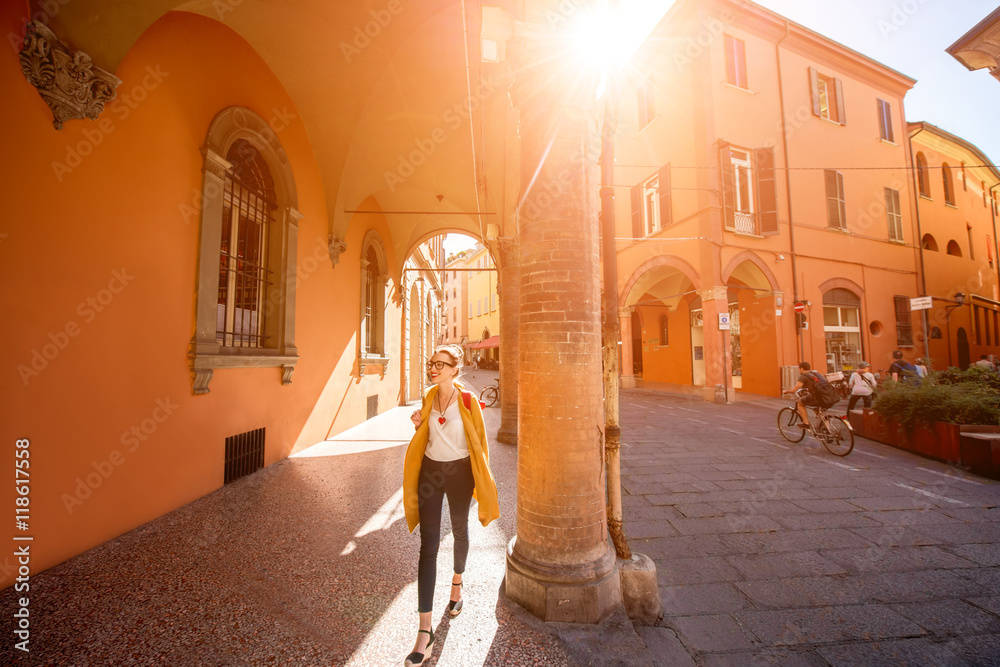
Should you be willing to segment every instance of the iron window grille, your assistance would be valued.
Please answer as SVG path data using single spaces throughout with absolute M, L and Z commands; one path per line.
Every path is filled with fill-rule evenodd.
M 263 157 L 248 141 L 238 140 L 232 146 L 227 157 L 234 167 L 225 174 L 223 197 L 223 219 L 220 252 L 217 328 L 216 341 L 226 347 L 263 348 L 267 345 L 265 300 L 272 284 L 272 271 L 268 269 L 270 234 L 274 222 L 272 214 L 276 207 L 273 182 Z

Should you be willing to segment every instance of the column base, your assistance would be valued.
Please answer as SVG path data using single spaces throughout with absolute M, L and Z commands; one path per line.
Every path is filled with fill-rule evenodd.
M 518 441 L 516 428 L 514 429 L 505 429 L 501 424 L 501 427 L 497 434 L 497 442 L 503 444 L 516 446 Z
M 544 622 L 556 622 L 597 624 L 622 607 L 622 592 L 621 579 L 614 550 L 611 546 L 606 556 L 592 566 L 574 569 L 542 571 L 520 560 L 514 552 L 516 536 L 508 544 L 506 563 L 505 596 Z
M 623 601 L 628 617 L 639 625 L 654 626 L 662 617 L 662 610 L 655 563 L 647 556 L 633 552 L 632 559 L 619 561 L 619 566 Z
M 622 389 L 631 389 L 636 388 L 636 379 L 634 375 L 622 375 L 620 378 L 621 383 L 620 385 Z

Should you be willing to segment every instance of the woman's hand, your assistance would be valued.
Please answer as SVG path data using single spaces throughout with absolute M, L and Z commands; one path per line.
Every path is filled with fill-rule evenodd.
M 421 410 L 415 410 L 411 415 L 411 420 L 415 427 L 415 429 L 420 427 L 421 421 Z

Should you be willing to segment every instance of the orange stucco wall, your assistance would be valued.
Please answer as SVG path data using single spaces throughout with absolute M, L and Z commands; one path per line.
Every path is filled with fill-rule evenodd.
M 845 288 L 860 299 L 862 355 L 877 367 L 887 367 L 897 343 L 893 297 L 919 295 L 919 268 L 903 98 L 912 82 L 816 35 L 793 31 L 788 39 L 780 18 L 754 7 L 727 3 L 726 12 L 708 5 L 687 5 L 651 37 L 633 62 L 642 74 L 623 92 L 622 132 L 616 146 L 616 185 L 641 184 L 660 165 L 671 164 L 672 226 L 641 241 L 619 241 L 620 305 L 625 306 L 692 289 L 703 299 L 706 383 L 711 389 L 731 367 L 729 335 L 718 328 L 718 316 L 735 298 L 741 311 L 742 391 L 771 395 L 780 394 L 780 366 L 794 366 L 803 358 L 822 370 L 827 365 L 823 316 L 824 295 L 834 288 Z M 744 150 L 772 148 L 779 234 L 760 236 L 736 233 L 721 228 L 719 142 Z M 813 114 L 809 67 L 843 82 L 846 123 L 831 122 Z M 829 227 L 823 168 L 844 173 L 847 231 Z M 725 34 L 744 41 L 747 81 L 745 90 L 726 83 Z M 690 368 L 690 360 L 667 358 L 655 350 L 643 350 L 643 379 L 677 377 L 677 368 Z M 903 241 L 890 241 L 885 208 L 885 187 L 899 191 L 903 228 Z M 616 190 L 617 237 L 632 238 L 631 203 L 627 187 Z M 639 128 L 638 90 L 645 80 L 654 82 L 656 115 L 649 124 Z M 894 141 L 880 141 L 876 99 L 890 103 Z M 796 299 L 808 301 L 809 330 L 797 330 L 792 305 Z M 679 279 L 681 263 L 691 268 Z M 670 285 L 657 292 L 649 285 Z
M 378 394 L 382 410 L 398 403 L 399 373 L 356 378 L 360 262 L 349 250 L 334 271 L 327 251 L 328 211 L 312 149 L 293 103 L 278 81 L 244 40 L 220 23 L 189 13 L 169 13 L 143 33 L 115 73 L 124 82 L 98 122 L 70 120 L 60 132 L 53 129 L 49 109 L 21 74 L 16 57 L 0 57 L 0 83 L 7 97 L 0 114 L 9 131 L 1 176 L 8 192 L 6 236 L 0 247 L 8 337 L 1 353 L 8 378 L 3 384 L 2 463 L 13 469 L 14 438 L 30 438 L 33 571 L 39 571 L 222 486 L 225 437 L 260 427 L 267 427 L 266 465 L 364 419 L 367 395 Z M 202 163 L 199 151 L 214 115 L 232 105 L 246 106 L 270 122 L 293 168 L 302 218 L 298 233 L 296 345 L 301 356 L 290 385 L 281 385 L 279 368 L 216 370 L 208 395 L 194 396 L 187 355 L 194 330 L 196 260 L 199 238 L 198 210 Z M 351 223 L 345 241 L 356 252 L 367 229 L 376 228 L 391 256 L 391 234 L 384 218 L 368 215 Z M 400 276 L 389 274 L 386 346 L 399 347 L 399 311 L 392 300 Z M 0 17 L 3 33 L 21 33 L 20 15 L 7 4 Z M 14 572 L 0 556 L 0 586 L 11 583 Z M 0 491 L 0 504 L 13 507 L 12 484 Z

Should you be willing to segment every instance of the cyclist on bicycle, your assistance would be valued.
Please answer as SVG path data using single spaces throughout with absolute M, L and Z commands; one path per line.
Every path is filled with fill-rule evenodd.
M 791 393 L 796 394 L 796 409 L 802 420 L 798 426 L 809 431 L 810 427 L 807 407 L 820 407 L 819 403 L 816 399 L 816 384 L 818 380 L 818 373 L 811 370 L 811 366 L 809 362 L 803 361 L 798 365 L 801 372 L 796 385 L 792 388 Z M 805 389 L 806 391 L 799 394 L 799 389 Z

